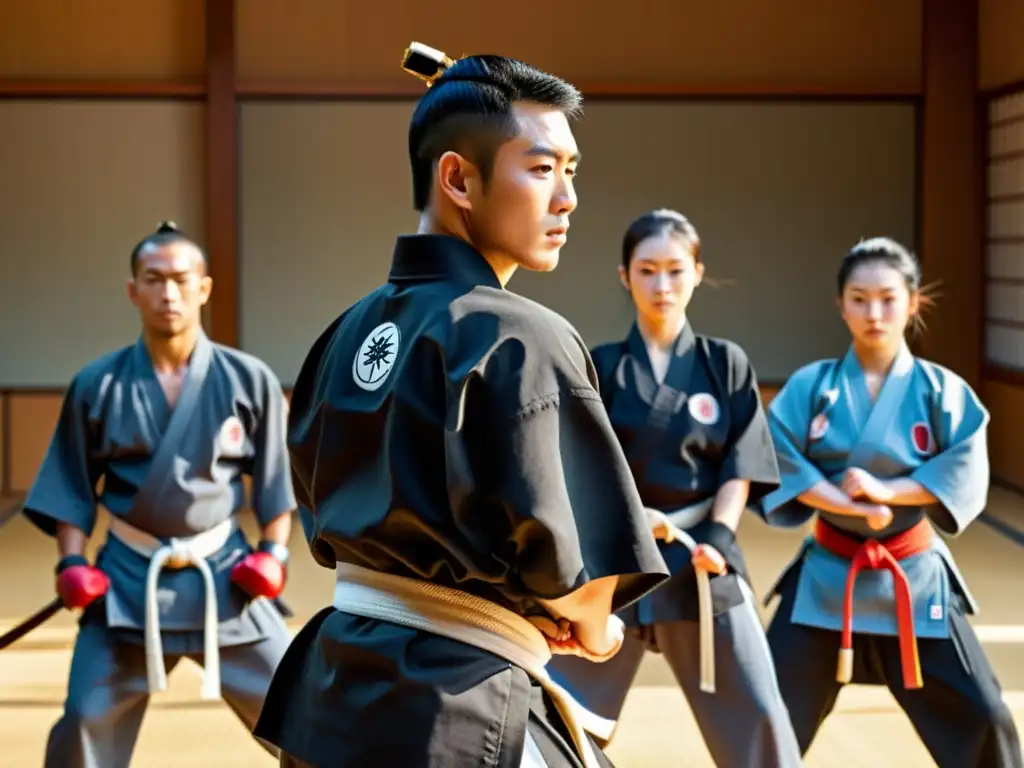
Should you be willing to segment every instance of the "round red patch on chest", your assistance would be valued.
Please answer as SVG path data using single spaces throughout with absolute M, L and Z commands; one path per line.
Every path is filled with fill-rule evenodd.
M 242 449 L 245 435 L 243 427 L 239 419 L 235 416 L 231 416 L 222 425 L 219 436 L 221 450 L 228 452 L 236 452 Z
M 930 428 L 925 422 L 918 422 L 913 425 L 911 431 L 911 440 L 915 449 L 919 454 L 926 455 L 932 455 L 935 451 L 935 446 L 933 436 Z
M 718 402 L 712 395 L 705 393 L 700 393 L 690 397 L 688 404 L 688 408 L 692 417 L 701 424 L 710 425 L 717 423 L 720 416 L 720 410 Z

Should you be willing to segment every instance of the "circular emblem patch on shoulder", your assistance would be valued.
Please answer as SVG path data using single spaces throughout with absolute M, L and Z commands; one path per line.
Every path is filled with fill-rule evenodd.
M 705 393 L 700 393 L 690 397 L 688 401 L 688 408 L 691 415 L 697 422 L 707 425 L 712 425 L 718 422 L 720 415 L 720 411 L 718 402 L 712 395 Z
M 826 433 L 829 427 L 829 422 L 826 414 L 820 413 L 813 418 L 810 425 L 808 438 L 812 441 L 820 440 Z
M 353 378 L 357 385 L 367 391 L 374 391 L 382 385 L 390 373 L 396 362 L 400 343 L 400 330 L 393 322 L 386 322 L 376 327 L 366 338 L 353 359 Z

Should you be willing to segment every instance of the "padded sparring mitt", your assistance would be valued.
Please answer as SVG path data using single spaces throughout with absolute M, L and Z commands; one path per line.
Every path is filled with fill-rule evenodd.
M 108 576 L 101 570 L 89 564 L 88 560 L 80 555 L 63 557 L 56 567 L 57 579 L 56 589 L 67 609 L 83 609 L 107 592 L 110 584 Z
M 286 565 L 288 558 L 288 549 L 282 545 L 267 541 L 261 541 L 257 550 L 248 555 L 232 569 L 231 580 L 252 598 L 261 597 L 273 599 L 279 596 L 284 588 L 287 574 Z

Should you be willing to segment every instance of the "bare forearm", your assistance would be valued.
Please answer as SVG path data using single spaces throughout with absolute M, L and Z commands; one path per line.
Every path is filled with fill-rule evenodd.
M 595 580 L 564 597 L 554 600 L 543 600 L 539 601 L 554 617 L 567 619 L 571 623 L 573 635 L 580 644 L 592 653 L 599 655 L 611 652 L 615 646 L 616 641 L 610 631 L 613 627 L 609 623 L 615 621 L 612 614 L 612 603 L 618 580 L 616 575 Z M 621 635 L 617 641 L 621 642 Z
M 567 619 L 572 622 L 581 622 L 604 621 L 611 612 L 612 603 L 619 576 L 610 576 L 592 581 L 564 597 L 552 600 L 538 600 L 553 616 Z
M 883 485 L 893 493 L 893 497 L 887 502 L 891 506 L 922 506 L 937 503 L 937 499 L 934 495 L 918 482 L 909 478 L 896 478 L 890 480 L 882 481 Z
M 881 531 L 888 527 L 892 521 L 893 513 L 888 503 L 879 503 L 878 482 L 860 470 L 849 470 L 844 476 L 841 489 L 836 487 L 824 479 L 808 491 L 798 497 L 799 501 L 813 508 L 841 516 L 863 518 L 872 530 Z
M 739 525 L 743 512 L 746 507 L 749 497 L 750 481 L 742 479 L 734 479 L 728 481 L 721 486 L 716 494 L 712 511 L 712 519 L 735 532 Z
M 292 525 L 292 512 L 290 511 L 279 515 L 262 528 L 261 535 L 262 539 L 283 546 L 287 546 L 290 538 Z
M 822 480 L 810 489 L 799 495 L 798 500 L 807 506 L 837 515 L 854 516 L 861 516 L 862 512 L 857 509 L 857 505 L 841 490 L 826 480 Z
M 84 531 L 67 523 L 58 523 L 57 528 L 57 535 L 58 553 L 60 558 L 71 556 L 80 556 L 83 554 L 88 538 Z

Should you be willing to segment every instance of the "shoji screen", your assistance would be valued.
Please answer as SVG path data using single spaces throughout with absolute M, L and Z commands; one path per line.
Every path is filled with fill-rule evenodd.
M 988 112 L 988 161 L 986 259 L 986 362 L 993 366 L 1024 371 L 1024 91 L 994 99 L 990 104 Z

